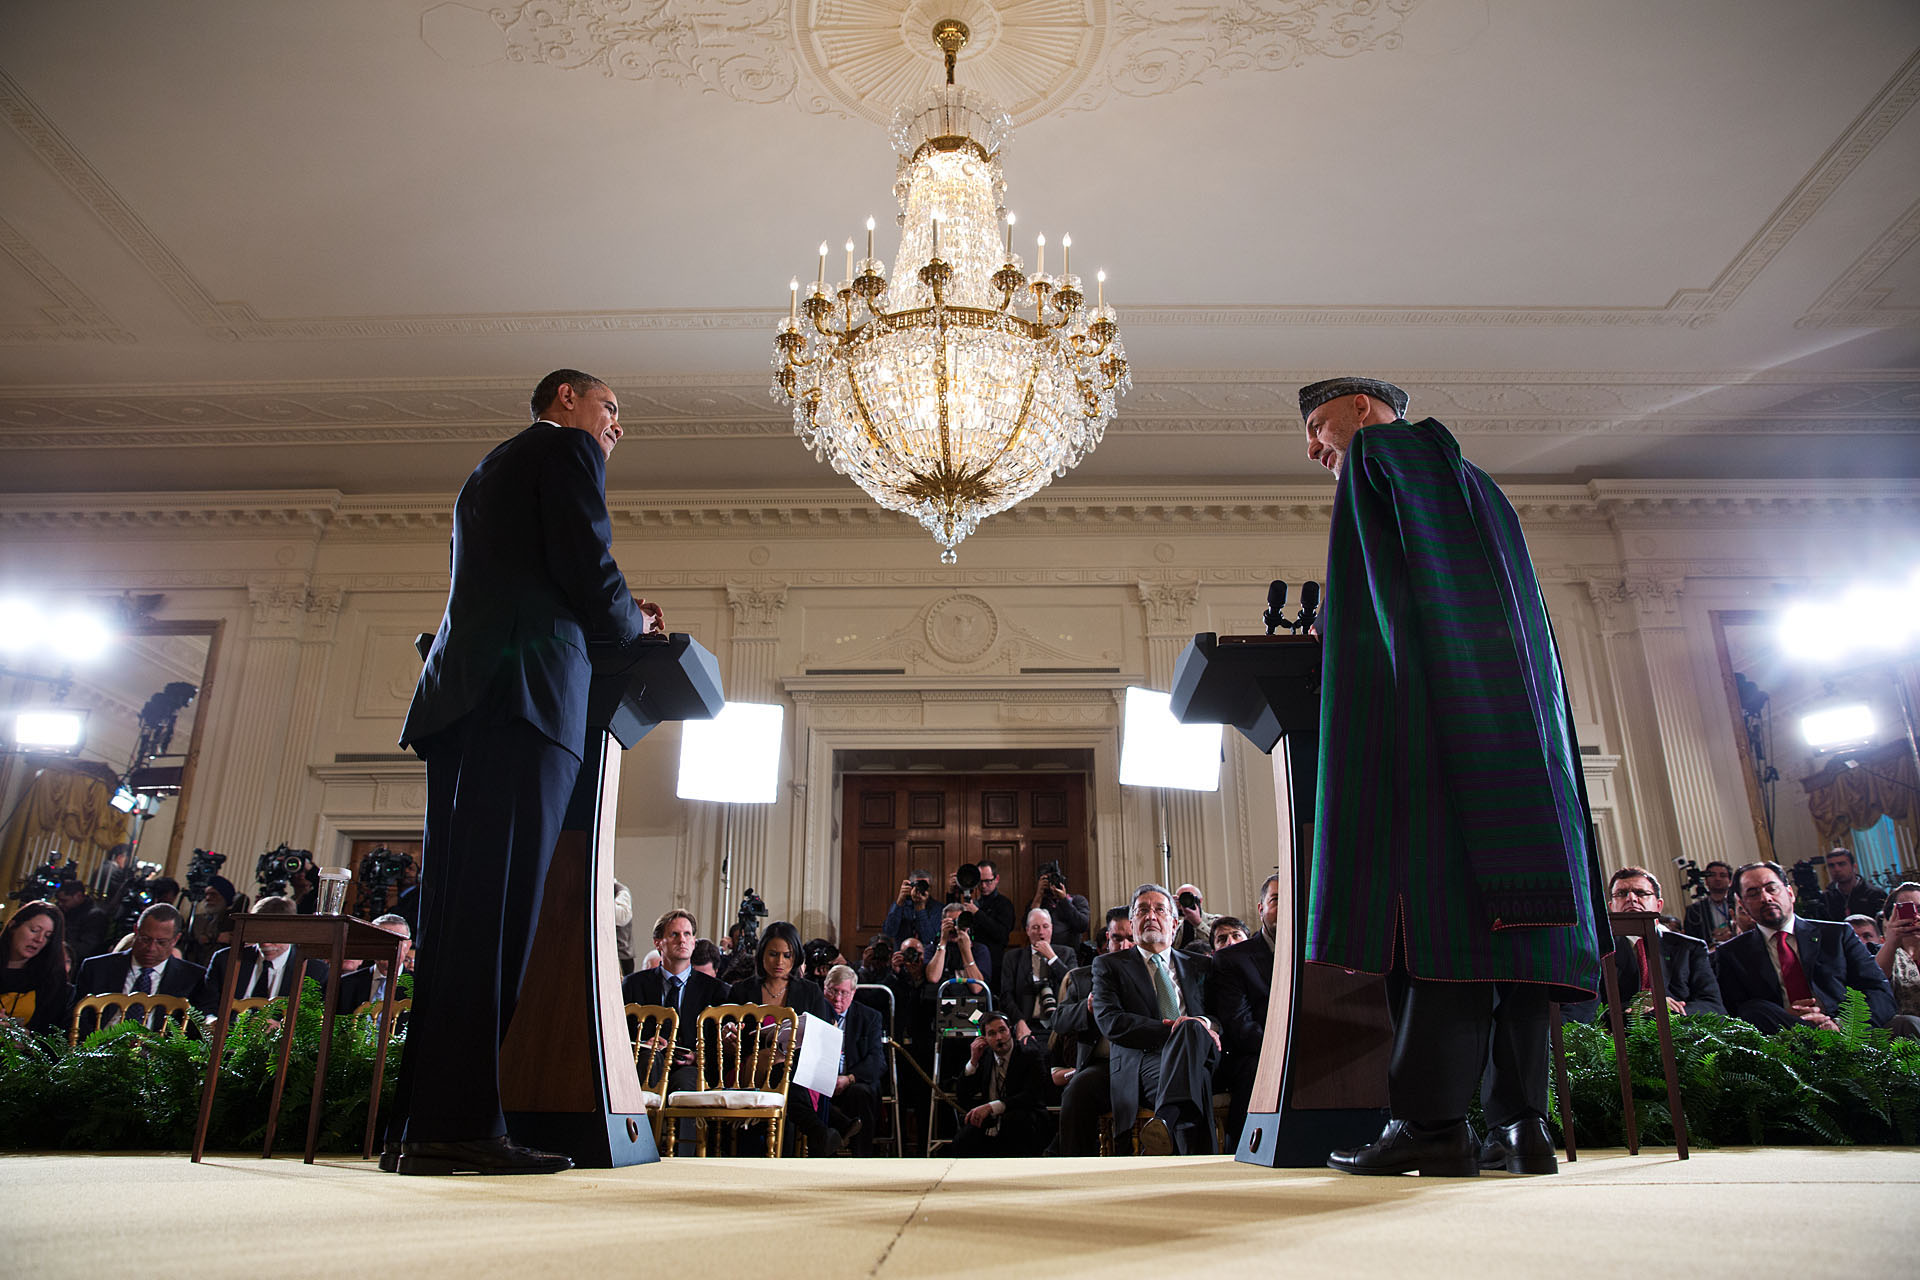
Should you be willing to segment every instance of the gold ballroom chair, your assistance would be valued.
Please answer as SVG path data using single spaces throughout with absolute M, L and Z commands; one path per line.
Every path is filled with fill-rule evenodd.
M 403 1020 L 411 1012 L 411 998 L 396 998 L 387 1030 L 389 1038 L 397 1033 Z M 378 1020 L 385 1001 L 375 1000 L 362 1003 L 352 1011 L 352 1016 L 356 1018 L 364 1017 Z M 235 1001 L 237 1007 L 241 1002 Z
M 141 1010 L 137 1020 L 155 1032 L 161 1030 L 167 1021 L 177 1018 L 184 1030 L 190 1016 L 190 1004 L 185 998 L 155 994 L 126 995 L 111 993 L 85 997 L 75 1005 L 69 1034 L 69 1046 L 76 1046 L 82 1034 L 81 1030 L 86 1014 L 94 1015 L 89 1031 L 106 1027 L 135 1016 L 133 1010 Z
M 735 1131 L 735 1150 L 739 1133 L 755 1122 L 767 1124 L 767 1157 L 778 1158 L 781 1153 L 789 1080 L 797 1047 L 798 1015 L 786 1006 L 742 1005 L 714 1005 L 699 1015 L 695 1037 L 698 1089 L 672 1092 L 654 1119 L 667 1155 L 673 1153 L 677 1120 L 695 1120 L 695 1155 L 707 1155 L 714 1122 L 727 1122 Z
M 624 1008 L 630 1023 L 635 1064 L 641 1083 L 645 1105 L 652 1122 L 656 1149 L 661 1147 L 661 1111 L 665 1104 L 668 1076 L 671 1067 L 679 1020 L 678 1011 L 666 1006 L 629 1003 Z

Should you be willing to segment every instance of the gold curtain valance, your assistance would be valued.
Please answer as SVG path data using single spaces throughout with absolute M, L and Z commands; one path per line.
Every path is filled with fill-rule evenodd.
M 1908 749 L 1903 743 L 1855 757 L 1860 767 L 1850 769 L 1844 761 L 1836 759 L 1819 772 L 1802 779 L 1813 821 L 1823 844 L 1817 855 L 1832 847 L 1852 848 L 1851 831 L 1870 828 L 1886 816 L 1906 826 L 1920 843 L 1920 790 Z
M 52 766 L 42 769 L 30 785 L 0 845 L 0 869 L 4 869 L 4 885 L 9 892 L 51 852 L 78 860 L 81 880 L 85 880 L 97 869 L 107 849 L 128 839 L 131 817 L 112 808 L 109 802 L 114 790 L 101 780 L 83 772 Z

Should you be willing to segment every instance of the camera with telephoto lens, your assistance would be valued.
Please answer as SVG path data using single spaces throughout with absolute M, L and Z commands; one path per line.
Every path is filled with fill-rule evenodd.
M 1183 891 L 1178 894 L 1176 899 L 1178 907 L 1182 910 L 1199 910 L 1202 902 L 1197 895 L 1189 891 Z
M 367 854 L 359 863 L 358 878 L 360 888 L 357 912 L 359 918 L 369 920 L 387 912 L 390 894 L 402 884 L 408 871 L 413 865 L 412 856 L 394 852 L 382 845 Z
M 193 850 L 187 871 L 185 896 L 189 902 L 198 903 L 204 900 L 205 894 L 213 878 L 217 876 L 226 859 L 226 855 L 197 848 Z
M 970 862 L 960 864 L 955 873 L 955 881 L 959 890 L 958 897 L 950 900 L 966 903 L 973 902 L 982 881 L 982 875 L 977 864 Z
M 914 877 L 910 883 L 913 893 L 917 896 L 925 897 L 930 895 L 932 887 L 930 879 L 923 877 Z
M 1037 870 L 1037 876 L 1041 884 L 1049 887 L 1064 895 L 1067 890 L 1067 882 L 1061 863 L 1056 860 L 1050 860 L 1041 864 Z

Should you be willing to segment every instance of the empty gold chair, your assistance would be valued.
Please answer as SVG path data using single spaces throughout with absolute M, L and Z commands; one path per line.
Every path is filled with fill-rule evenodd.
M 714 1123 L 731 1122 L 737 1130 L 763 1121 L 767 1126 L 767 1156 L 777 1158 L 781 1153 L 788 1085 L 797 1044 L 798 1015 L 790 1008 L 758 1005 L 718 1005 L 703 1011 L 696 1025 L 695 1050 L 699 1088 L 670 1093 L 653 1121 L 671 1149 L 674 1123 L 684 1118 L 695 1121 L 696 1155 L 706 1155 Z
M 69 1047 L 77 1045 L 86 1015 L 93 1014 L 91 1030 L 106 1027 L 134 1016 L 151 1030 L 160 1030 L 169 1019 L 177 1018 L 184 1028 L 190 1013 L 190 1003 L 183 997 L 149 994 L 126 995 L 112 993 L 85 997 L 76 1004 L 70 1026 Z

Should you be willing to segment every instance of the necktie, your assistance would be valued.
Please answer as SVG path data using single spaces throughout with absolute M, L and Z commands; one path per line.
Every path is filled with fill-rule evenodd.
M 143 966 L 140 970 L 139 977 L 133 989 L 134 994 L 148 995 L 153 993 L 153 974 L 155 970 L 151 967 Z
M 1636 937 L 1634 941 L 1640 972 L 1640 990 L 1645 991 L 1650 990 L 1651 984 L 1650 967 L 1644 938 Z
M 1150 956 L 1150 966 L 1154 976 L 1161 1019 L 1171 1022 L 1180 1018 L 1180 1008 L 1169 967 L 1169 962 L 1164 952 Z
M 677 1011 L 680 1005 L 684 979 L 677 975 L 668 977 L 666 997 L 668 1006 Z
M 843 1034 L 842 1046 L 837 1069 L 837 1074 L 846 1074 L 846 1058 L 844 1038 L 846 1015 L 842 1014 L 837 1018 L 836 1024 Z
M 1788 935 L 1784 930 L 1775 934 L 1775 943 L 1778 954 L 1783 985 L 1789 1005 L 1814 998 L 1813 994 L 1794 947 L 1789 941 Z
M 252 993 L 253 998 L 266 998 L 272 995 L 271 984 L 272 970 L 271 963 L 263 956 L 258 959 L 258 972 Z

